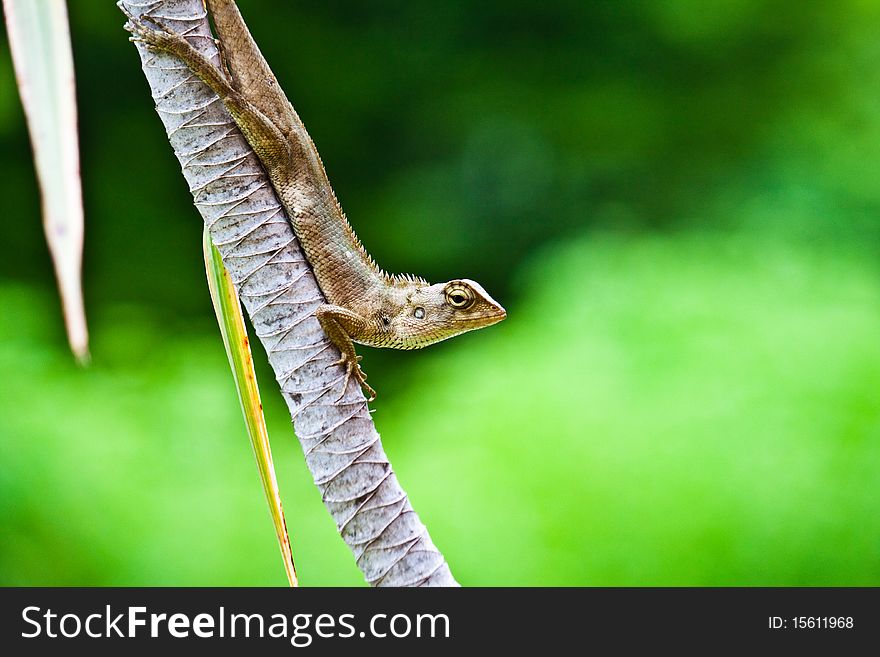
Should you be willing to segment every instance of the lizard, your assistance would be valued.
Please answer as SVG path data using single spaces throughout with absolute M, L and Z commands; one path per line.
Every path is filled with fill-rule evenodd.
M 280 86 L 247 27 L 234 0 L 206 0 L 221 54 L 222 69 L 216 66 L 183 37 L 146 13 L 137 18 L 121 2 L 117 3 L 128 18 L 125 27 L 131 34 L 130 40 L 145 43 L 150 49 L 175 55 L 218 96 L 259 159 L 285 210 L 326 301 L 314 313 L 329 340 L 338 348 L 341 357 L 330 366 L 342 365 L 345 372 L 340 400 L 353 376 L 372 402 L 377 393 L 367 382 L 353 343 L 408 350 L 421 348 L 472 330 L 487 327 L 506 318 L 506 310 L 475 281 L 463 278 L 433 285 L 418 276 L 389 274 L 378 266 L 357 237 L 333 191 L 320 156 L 303 123 Z

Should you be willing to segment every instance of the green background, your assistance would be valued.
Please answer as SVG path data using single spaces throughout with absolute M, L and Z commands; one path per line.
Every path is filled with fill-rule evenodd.
M 365 368 L 379 393 L 374 417 L 398 476 L 459 580 L 466 585 L 879 585 L 880 572 L 880 6 L 871 2 L 801 3 L 793 0 L 555 1 L 241 2 L 249 26 L 316 141 L 340 199 L 364 242 L 383 267 L 440 280 L 463 276 L 479 280 L 510 312 L 505 323 L 414 353 L 362 349 Z M 201 227 L 113 2 L 75 2 L 70 7 L 77 74 L 86 219 L 85 280 L 93 363 L 79 370 L 69 355 L 39 216 L 39 197 L 4 34 L 0 46 L 0 394 L 0 585 L 285 585 L 284 574 L 207 291 L 201 255 Z M 270 370 L 255 354 L 296 562 L 304 585 L 364 584 L 310 479 Z

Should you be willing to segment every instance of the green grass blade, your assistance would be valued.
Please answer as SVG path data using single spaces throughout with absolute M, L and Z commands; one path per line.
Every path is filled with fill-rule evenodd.
M 81 272 L 84 224 L 78 146 L 76 105 L 73 62 L 66 5 L 64 0 L 2 0 L 17 82 L 28 126 L 41 193 L 44 228 L 60 291 L 69 343 L 76 358 L 81 362 L 88 360 L 88 336 L 82 295 Z
M 237 389 L 245 421 L 278 540 L 287 576 L 291 586 L 299 586 L 272 459 L 270 447 L 245 324 L 236 290 L 217 250 L 213 245 L 206 228 L 203 239 L 203 249 L 210 292 Z

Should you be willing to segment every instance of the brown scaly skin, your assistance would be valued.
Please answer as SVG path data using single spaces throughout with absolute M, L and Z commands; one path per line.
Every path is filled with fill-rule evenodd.
M 378 347 L 417 349 L 468 331 L 497 323 L 506 317 L 506 312 L 479 284 L 465 278 L 432 285 L 419 277 L 390 275 L 380 269 L 362 246 L 339 205 L 314 144 L 252 38 L 233 0 L 206 0 L 219 41 L 228 77 L 179 35 L 168 30 L 147 15 L 139 18 L 129 15 L 126 27 L 133 35 L 131 39 L 177 56 L 218 95 L 261 161 L 286 211 L 327 302 L 316 310 L 316 316 L 328 336 L 342 353 L 338 363 L 347 369 L 342 394 L 353 375 L 372 401 L 376 393 L 367 383 L 352 342 Z

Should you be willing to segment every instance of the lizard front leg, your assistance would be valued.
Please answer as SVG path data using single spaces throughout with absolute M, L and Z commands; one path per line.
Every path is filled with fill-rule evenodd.
M 132 33 L 131 40 L 145 43 L 152 49 L 169 53 L 181 59 L 192 72 L 216 93 L 273 179 L 290 168 L 291 150 L 289 141 L 277 126 L 249 101 L 227 80 L 219 69 L 181 35 L 170 30 L 148 15 L 137 17 L 133 15 L 120 3 L 120 7 L 126 14 L 128 21 L 124 27 Z
M 366 383 L 367 376 L 360 367 L 359 363 L 361 356 L 357 355 L 351 337 L 367 329 L 367 322 L 363 317 L 343 307 L 327 304 L 319 307 L 315 314 L 325 332 L 333 343 L 341 351 L 341 358 L 332 365 L 341 365 L 347 370 L 340 397 L 344 395 L 350 379 L 353 375 L 367 395 L 369 402 L 376 398 L 376 391 Z

